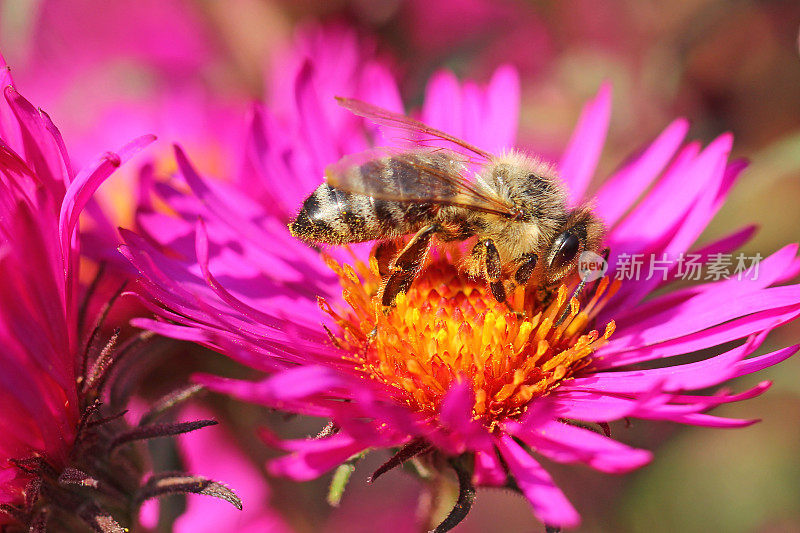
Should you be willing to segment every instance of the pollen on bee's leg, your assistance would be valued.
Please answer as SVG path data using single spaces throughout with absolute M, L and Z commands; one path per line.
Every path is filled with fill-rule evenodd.
M 573 291 L 564 284 L 551 294 L 533 287 L 515 286 L 504 303 L 499 303 L 484 280 L 472 278 L 457 269 L 445 253 L 435 253 L 406 292 L 398 294 L 392 308 L 382 306 L 378 296 L 381 283 L 377 261 L 373 255 L 368 261 L 355 261 L 352 266 L 330 261 L 332 269 L 341 279 L 343 304 L 335 307 L 322 300 L 320 306 L 336 325 L 331 331 L 332 343 L 347 353 L 345 357 L 364 378 L 380 382 L 394 391 L 397 400 L 426 415 L 436 415 L 448 390 L 457 382 L 470 383 L 474 393 L 473 417 L 491 429 L 497 427 L 500 420 L 521 415 L 531 401 L 548 392 L 589 364 L 593 353 L 604 344 L 614 331 L 613 321 L 606 325 L 603 335 L 586 329 L 620 284 L 602 278 L 583 306 L 579 298 L 569 298 Z M 560 323 L 556 323 L 563 313 L 567 317 Z
M 525 286 L 521 285 L 516 285 L 512 293 L 511 298 L 511 302 L 512 308 L 516 311 L 523 313 L 524 311 L 524 307 L 526 291 Z

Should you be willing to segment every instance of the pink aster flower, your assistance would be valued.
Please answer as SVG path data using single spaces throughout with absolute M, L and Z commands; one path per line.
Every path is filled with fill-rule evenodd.
M 470 279 L 455 268 L 445 253 L 434 254 L 409 290 L 389 309 L 381 308 L 375 297 L 381 281 L 372 255 L 360 246 L 321 253 L 291 238 L 285 226 L 287 212 L 318 186 L 323 167 L 376 135 L 372 125 L 359 130 L 334 128 L 314 91 L 308 68 L 298 76 L 295 88 L 299 129 L 290 136 L 263 123 L 264 135 L 283 144 L 261 143 L 263 190 L 274 191 L 272 200 L 208 182 L 199 176 L 180 147 L 175 150 L 180 173 L 195 195 L 186 197 L 170 189 L 160 191 L 179 217 L 148 220 L 146 238 L 126 231 L 123 252 L 142 274 L 141 289 L 159 320 L 139 320 L 136 324 L 164 335 L 202 343 L 268 375 L 257 382 L 202 376 L 196 378 L 212 389 L 273 408 L 332 420 L 316 438 L 282 440 L 265 431 L 266 442 L 288 453 L 268 464 L 270 472 L 300 480 L 315 478 L 374 449 L 392 449 L 394 454 L 371 478 L 412 459 L 430 470 L 447 464 L 456 471 L 460 484 L 459 503 L 436 531 L 447 531 L 467 514 L 477 486 L 503 486 L 524 494 L 538 519 L 554 528 L 578 525 L 578 513 L 538 461 L 538 456 L 562 463 L 584 463 L 605 473 L 624 473 L 650 462 L 651 453 L 611 439 L 609 423 L 626 417 L 714 427 L 742 427 L 754 422 L 708 415 L 712 407 L 757 396 L 769 387 L 768 381 L 742 392 L 694 393 L 782 361 L 796 351 L 796 346 L 754 356 L 769 330 L 800 316 L 800 285 L 780 286 L 800 271 L 796 245 L 785 247 L 738 277 L 680 287 L 678 265 L 674 264 L 663 275 L 619 281 L 624 258 L 638 253 L 672 257 L 691 251 L 703 258 L 737 249 L 753 231 L 748 227 L 696 250 L 691 247 L 723 202 L 744 164 L 728 161 L 732 138 L 725 134 L 703 148 L 696 142 L 684 143 L 688 123 L 677 120 L 601 185 L 593 207 L 606 224 L 612 269 L 575 300 L 566 298 L 574 284 L 562 286 L 551 300 L 542 300 L 521 286 L 509 298 L 509 306 L 498 304 L 481 280 Z M 487 87 L 459 83 L 442 73 L 430 83 L 420 118 L 483 148 L 498 151 L 513 144 L 518 98 L 514 70 L 500 68 Z M 611 113 L 611 89 L 605 85 L 585 109 L 557 167 L 573 205 L 583 204 L 602 149 Z M 666 358 L 710 349 L 714 355 L 682 365 Z
M 48 116 L 18 93 L 0 56 L 0 178 L 0 402 L 0 527 L 4 531 L 43 531 L 49 527 L 73 531 L 82 522 L 97 531 L 123 531 L 115 517 L 125 523 L 131 511 L 140 501 L 177 491 L 211 494 L 241 505 L 232 491 L 207 479 L 185 476 L 182 485 L 174 483 L 174 475 L 155 477 L 140 487 L 146 462 L 128 447 L 133 441 L 185 432 L 214 423 L 207 421 L 173 424 L 153 424 L 157 410 L 133 427 L 123 424 L 116 415 L 123 409 L 107 394 L 116 366 L 126 353 L 136 353 L 141 339 L 135 337 L 116 346 L 117 330 L 106 345 L 100 345 L 102 317 L 93 326 L 84 320 L 93 292 L 80 285 L 81 237 L 78 220 L 98 186 L 122 164 L 154 139 L 149 135 L 139 137 L 115 153 L 107 152 L 80 171 L 74 172 L 61 135 Z M 110 405 L 111 413 L 100 407 L 103 403 Z
M 0 439 L 0 501 L 5 506 L 21 504 L 32 495 L 27 487 L 34 476 L 13 462 L 37 457 L 45 459 L 53 469 L 60 471 L 67 464 L 76 436 L 81 411 L 76 380 L 79 349 L 78 326 L 78 266 L 80 243 L 77 234 L 78 216 L 96 187 L 124 161 L 153 139 L 147 137 L 139 139 L 116 154 L 107 154 L 79 173 L 74 173 L 58 131 L 44 112 L 36 109 L 15 90 L 6 66 L 2 61 L 0 76 L 4 94 L 0 110 L 2 144 L 0 148 L 0 191 L 2 195 L 0 221 L 0 270 L 3 276 L 0 316 L 2 383 L 0 391 L 3 430 Z M 7 523 L 11 515 L 0 513 L 0 523 Z

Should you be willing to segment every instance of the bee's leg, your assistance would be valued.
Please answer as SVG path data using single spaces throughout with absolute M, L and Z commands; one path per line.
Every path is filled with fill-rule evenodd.
M 379 275 L 383 278 L 391 274 L 391 260 L 397 255 L 399 247 L 397 242 L 393 240 L 380 242 L 375 249 L 374 254 L 378 267 Z
M 419 270 L 428 251 L 432 237 L 439 229 L 439 225 L 431 224 L 418 231 L 400 252 L 390 265 L 391 273 L 383 286 L 381 293 L 381 301 L 383 306 L 392 306 L 398 294 L 407 292 Z
M 526 286 L 532 273 L 536 266 L 538 259 L 537 253 L 528 253 L 523 255 L 523 261 L 515 272 L 515 280 L 519 285 Z
M 499 253 L 494 242 L 490 239 L 484 239 L 476 244 L 471 253 L 480 255 L 483 273 L 489 285 L 491 291 L 496 300 L 501 303 L 505 302 L 506 298 L 506 291 L 503 283 L 501 279 L 502 275 L 502 267 Z

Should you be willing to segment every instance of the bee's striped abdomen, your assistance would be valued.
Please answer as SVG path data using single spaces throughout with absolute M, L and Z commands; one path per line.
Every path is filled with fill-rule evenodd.
M 439 209 L 434 204 L 420 199 L 420 186 L 433 198 L 449 197 L 454 193 L 445 189 L 445 185 L 420 170 L 413 161 L 389 158 L 371 160 L 348 169 L 347 183 L 357 190 L 375 191 L 374 195 L 346 192 L 326 183 L 319 186 L 305 201 L 297 217 L 290 225 L 291 234 L 308 241 L 341 244 L 392 238 L 415 232 L 431 222 Z M 393 198 L 384 200 L 381 196 Z
M 308 241 L 338 244 L 353 242 L 352 237 L 363 232 L 367 222 L 367 218 L 364 213 L 365 207 L 369 212 L 369 197 L 354 198 L 355 195 L 334 189 L 326 184 L 322 184 L 305 200 L 296 218 L 290 225 L 290 231 L 294 235 Z
M 413 231 L 406 221 L 406 213 L 410 206 L 404 203 L 377 199 L 366 195 L 341 191 L 323 183 L 305 200 L 301 209 L 296 218 L 290 225 L 290 230 L 293 235 L 308 241 L 335 244 L 343 244 L 395 237 Z

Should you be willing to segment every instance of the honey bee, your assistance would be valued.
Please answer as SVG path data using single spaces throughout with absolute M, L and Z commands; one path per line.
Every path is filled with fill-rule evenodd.
M 538 289 L 545 289 L 570 275 L 576 268 L 580 254 L 586 250 L 598 252 L 605 228 L 588 205 L 569 209 L 563 185 L 549 165 L 517 151 L 494 155 L 416 120 L 357 100 L 336 98 L 343 107 L 382 126 L 399 128 L 415 138 L 413 147 L 405 149 L 378 148 L 345 157 L 325 170 L 325 181 L 304 202 L 297 216 L 289 225 L 292 235 L 309 242 L 340 245 L 375 240 L 383 241 L 375 251 L 383 281 L 379 295 L 383 306 L 391 306 L 398 294 L 406 293 L 422 267 L 434 236 L 441 242 L 476 240 L 470 253 L 466 254 L 461 266 L 470 276 L 485 278 L 496 301 L 504 302 L 508 291 L 517 285 L 533 284 Z M 396 242 L 406 235 L 413 235 L 402 248 Z

